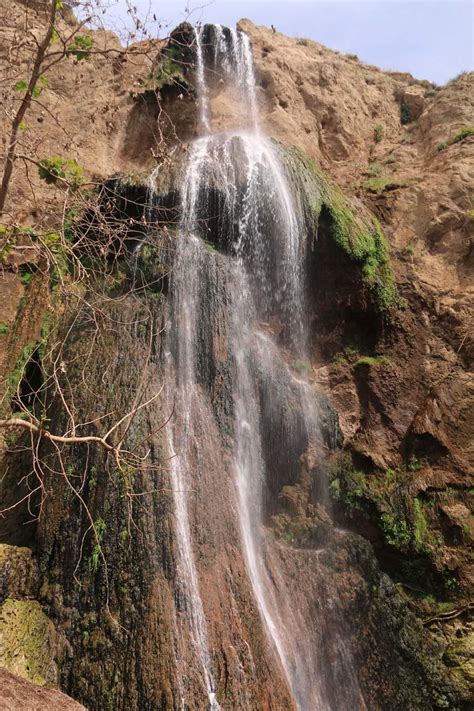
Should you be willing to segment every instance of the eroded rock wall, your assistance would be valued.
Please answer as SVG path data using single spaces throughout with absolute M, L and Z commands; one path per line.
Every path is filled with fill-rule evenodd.
M 286 146 L 297 145 L 349 193 L 377 215 L 388 240 L 399 298 L 390 311 L 374 311 L 353 271 L 358 268 L 332 244 L 322 216 L 315 238 L 312 363 L 316 379 L 335 407 L 345 440 L 343 457 L 334 455 L 329 474 L 335 519 L 370 540 L 381 565 L 397 584 L 397 588 L 379 572 L 370 548 L 356 537 L 326 552 L 327 577 L 337 570 L 342 610 L 372 708 L 458 708 L 470 698 L 468 596 L 472 586 L 472 380 L 472 230 L 473 136 L 451 143 L 461 129 L 472 124 L 473 76 L 465 74 L 441 89 L 406 75 L 384 72 L 307 40 L 290 39 L 244 20 L 240 24 L 252 39 L 263 119 L 268 133 Z M 92 464 L 80 449 L 68 455 L 72 474 L 85 477 L 85 496 L 93 518 L 108 521 L 104 541 L 108 572 L 97 561 L 97 549 L 85 535 L 90 523 L 76 502 L 70 501 L 63 481 L 49 480 L 48 516 L 17 534 L 28 517 L 7 518 L 1 538 L 8 543 L 29 543 L 40 561 L 41 585 L 32 592 L 71 645 L 59 653 L 62 687 L 91 708 L 174 708 L 179 687 L 173 653 L 174 559 L 169 497 L 163 494 L 165 458 L 161 436 L 152 439 L 156 470 L 136 481 L 136 492 L 159 490 L 134 504 L 136 526 L 129 530 L 123 491 L 100 457 Z M 120 171 L 140 184 L 162 156 L 156 147 L 185 155 L 187 142 L 196 134 L 195 95 L 163 95 L 163 112 L 145 85 L 161 44 L 151 42 L 125 54 L 111 33 L 97 33 L 96 42 L 112 53 L 77 64 L 71 58 L 54 68 L 39 103 L 32 106 L 24 141 L 41 158 L 57 153 L 75 157 L 94 181 L 102 182 Z M 224 635 L 218 623 L 212 633 L 218 652 L 219 681 L 231 708 L 291 708 L 287 690 L 270 657 L 255 608 L 249 603 L 248 618 Z M 127 409 L 136 378 L 160 379 L 159 348 L 145 366 L 146 330 L 162 327 L 146 312 L 144 331 L 132 329 L 117 341 L 112 332 L 91 360 L 90 381 L 101 397 L 85 396 L 78 406 L 86 420 L 101 411 Z M 47 308 L 48 284 L 38 275 L 29 286 L 21 282 L 22 264 L 37 264 L 38 254 L 15 249 L 6 259 L 0 277 L 7 334 L 0 336 L 1 367 L 11 371 L 24 347 L 40 337 L 41 315 Z M 272 495 L 272 521 L 290 577 L 306 568 L 328 524 L 323 515 L 312 510 L 318 487 L 304 479 L 278 482 Z M 47 227 L 57 225 L 63 194 L 17 165 L 8 208 L 18 223 Z M 4 47 L 21 31 L 27 7 L 29 27 L 36 33 L 45 25 L 40 3 L 0 3 Z M 247 650 L 235 648 L 237 640 L 252 636 L 256 670 L 247 701 L 235 680 Z M 231 98 L 217 80 L 210 90 L 213 127 L 227 129 L 232 121 Z M 154 433 L 162 425 L 161 413 L 140 417 L 128 437 Z M 221 581 L 223 592 L 245 601 L 249 591 L 232 580 Z M 310 583 L 304 604 L 311 608 L 328 589 Z M 9 464 L 7 481 L 16 483 L 26 462 L 20 457 Z M 78 351 L 90 354 L 87 327 L 74 335 Z M 6 593 L 16 600 L 26 596 L 19 583 L 8 580 Z M 124 305 L 119 318 L 136 322 L 137 303 Z M 428 623 L 424 631 L 406 611 L 405 602 Z M 454 692 L 448 671 L 454 669 L 463 692 Z M 53 404 L 53 420 L 60 428 L 62 412 Z M 26 68 L 19 49 L 16 75 Z M 239 580 L 243 563 L 235 561 L 233 574 Z M 196 691 L 196 709 L 203 703 L 203 689 Z M 219 598 L 210 597 L 217 620 Z M 388 654 L 398 661 L 390 668 L 384 663 Z

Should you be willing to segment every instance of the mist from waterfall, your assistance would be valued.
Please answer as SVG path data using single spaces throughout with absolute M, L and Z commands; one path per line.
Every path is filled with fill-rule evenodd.
M 262 407 L 277 412 L 282 400 L 289 403 L 288 416 L 288 432 L 298 432 L 309 450 L 318 446 L 317 407 L 312 385 L 305 373 L 293 367 L 294 363 L 308 361 L 308 336 L 305 326 L 306 301 L 305 268 L 307 237 L 301 208 L 292 194 L 277 145 L 262 134 L 258 118 L 256 86 L 250 40 L 243 32 L 215 26 L 206 29 L 207 44 L 203 28 L 195 28 L 196 83 L 201 135 L 190 144 L 181 193 L 181 216 L 171 281 L 171 309 L 167 340 L 168 405 L 174 412 L 167 430 L 178 552 L 178 569 L 195 657 L 199 663 L 210 709 L 219 709 L 208 630 L 201 593 L 188 499 L 194 468 L 199 467 L 204 445 L 194 423 L 214 417 L 201 387 L 199 346 L 203 295 L 201 280 L 209 278 L 210 263 L 214 257 L 208 250 L 208 241 L 225 255 L 224 266 L 230 297 L 227 307 L 229 324 L 228 347 L 233 366 L 232 392 L 233 408 L 233 473 L 242 549 L 251 586 L 265 629 L 298 708 L 302 711 L 327 711 L 330 707 L 317 670 L 317 653 L 306 636 L 304 620 L 292 606 L 268 545 L 263 521 L 266 468 Z M 205 73 L 209 62 L 237 92 L 247 120 L 237 132 L 212 134 L 211 100 Z M 211 202 L 218 213 L 218 225 L 212 229 L 206 222 Z M 365 708 L 356 684 L 352 683 L 359 710 Z

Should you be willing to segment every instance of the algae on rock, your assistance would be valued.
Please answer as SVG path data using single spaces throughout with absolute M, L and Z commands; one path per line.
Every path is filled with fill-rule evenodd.
M 15 600 L 8 597 L 0 608 L 0 665 L 19 675 L 29 679 L 39 685 L 58 686 L 58 670 L 54 659 L 59 648 L 59 639 L 53 624 L 45 614 L 39 602 L 31 600 Z
M 21 598 L 28 596 L 34 596 L 37 590 L 39 575 L 38 567 L 30 548 L 10 545 L 6 544 L 0 544 L 0 604 L 8 597 Z
M 363 281 L 374 294 L 376 303 L 381 310 L 388 308 L 396 303 L 396 291 L 390 262 L 389 249 L 380 224 L 373 214 L 361 203 L 348 197 L 313 161 L 298 148 L 280 146 L 293 180 L 300 189 L 303 200 L 303 206 L 308 224 L 313 228 L 316 235 L 320 221 L 325 215 L 329 224 L 329 233 L 333 241 L 360 270 Z

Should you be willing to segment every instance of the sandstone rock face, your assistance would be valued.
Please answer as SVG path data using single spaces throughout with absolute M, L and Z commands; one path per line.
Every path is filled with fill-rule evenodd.
M 306 475 L 296 482 L 282 476 L 271 496 L 274 515 L 268 523 L 277 540 L 271 554 L 281 558 L 296 602 L 307 612 L 312 639 L 320 641 L 333 634 L 330 623 L 317 625 L 320 599 L 337 600 L 371 709 L 468 708 L 472 679 L 472 645 L 467 617 L 474 576 L 471 558 L 474 454 L 472 361 L 473 343 L 473 232 L 474 136 L 451 142 L 460 130 L 473 124 L 474 74 L 465 74 L 441 88 L 400 73 L 382 71 L 305 39 L 291 39 L 242 19 L 240 26 L 252 39 L 260 109 L 265 131 L 286 146 L 296 146 L 325 170 L 361 207 L 368 207 L 379 218 L 389 244 L 399 299 L 390 313 L 373 311 L 359 291 L 354 265 L 327 244 L 323 220 L 314 239 L 319 249 L 311 274 L 311 365 L 314 377 L 338 413 L 346 452 L 329 464 L 334 518 L 370 541 L 372 548 L 357 536 L 337 537 L 321 556 L 318 548 L 328 534 L 328 514 L 314 506 L 312 484 Z M 27 548 L 0 547 L 0 592 L 7 598 L 2 615 L 21 625 L 34 616 L 33 630 L 49 631 L 31 657 L 14 631 L 7 633 L 8 664 L 20 674 L 33 665 L 35 679 L 53 683 L 59 656 L 61 686 L 93 709 L 174 708 L 178 686 L 173 647 L 176 606 L 176 550 L 169 497 L 154 494 L 136 504 L 137 534 L 128 542 L 125 505 L 119 482 L 111 476 L 100 453 L 94 460 L 78 451 L 67 454 L 71 471 L 90 471 L 85 494 L 93 515 L 108 517 L 104 547 L 109 564 L 108 579 L 90 565 L 91 550 L 81 551 L 89 523 L 67 498 L 61 478 L 49 478 L 46 511 L 36 528 L 17 511 L 1 522 L 2 542 L 33 546 L 42 563 L 41 576 Z M 79 63 L 69 57 L 48 72 L 48 84 L 29 112 L 19 146 L 39 160 L 57 154 L 77 159 L 93 182 L 101 183 L 121 172 L 136 191 L 147 189 L 144 179 L 158 163 L 165 167 L 178 163 L 198 129 L 192 65 L 188 71 L 189 93 L 164 92 L 159 103 L 147 87 L 162 42 L 141 43 L 125 53 L 111 32 L 95 33 L 96 46 L 108 51 Z M 215 550 L 228 528 L 211 529 L 204 515 L 194 530 L 203 547 L 203 576 L 220 688 L 226 691 L 229 708 L 290 709 L 292 702 L 263 633 L 244 576 L 244 566 L 232 541 L 219 559 Z M 166 296 L 152 314 L 138 301 L 125 300 L 112 319 L 129 325 L 141 320 L 143 328 L 128 327 L 119 338 L 111 332 L 98 345 L 83 324 L 73 332 L 69 347 L 80 360 L 94 355 L 88 392 L 80 391 L 80 371 L 69 374 L 81 394 L 74 403 L 84 420 L 131 405 L 135 384 L 145 373 L 150 389 L 160 378 L 158 341 L 151 363 L 144 360 L 150 333 L 159 333 L 167 317 Z M 28 238 L 3 260 L 0 276 L 1 320 L 7 327 L 0 339 L 0 372 L 9 374 L 25 346 L 40 339 L 42 314 L 48 310 L 48 276 Z M 19 44 L 26 21 L 36 37 L 45 29 L 42 2 L 0 2 L 0 66 L 10 80 L 1 86 L 5 103 L 14 106 L 13 82 L 24 75 L 34 42 L 28 33 Z M 47 230 L 61 223 L 64 195 L 61 189 L 41 182 L 35 170 L 17 162 L 7 209 L 13 221 Z M 209 83 L 212 130 L 226 130 L 236 125 L 234 97 L 217 74 Z M 159 412 L 140 416 L 128 436 L 150 440 L 155 462 L 167 460 Z M 35 708 L 37 688 L 3 671 L 7 708 Z M 220 334 L 226 327 L 217 311 L 213 347 L 223 370 L 209 385 L 222 412 L 226 413 L 225 354 Z M 4 491 L 8 505 L 29 463 L 20 457 L 8 462 Z M 158 492 L 167 486 L 162 470 L 139 473 L 137 490 Z M 217 489 L 208 500 L 202 491 L 195 494 L 195 510 L 226 510 L 225 495 Z M 59 695 L 37 697 L 46 708 L 83 708 Z M 223 599 L 248 609 L 246 618 L 225 618 Z M 38 602 L 36 597 L 70 643 L 59 643 Z M 28 288 L 20 279 L 28 263 L 37 271 Z M 251 639 L 255 669 L 251 669 L 245 639 Z M 206 704 L 202 688 L 195 695 L 196 710 Z M 337 659 L 337 648 L 328 646 L 328 667 Z M 237 681 L 249 675 L 247 700 Z M 62 426 L 61 409 L 55 409 L 52 426 Z M 0 133 L 8 136 L 8 121 L 1 113 Z M 427 621 L 424 631 L 405 605 Z M 65 29 L 74 22 L 69 12 L 59 21 Z M 381 566 L 397 585 L 378 570 L 373 549 Z M 13 65 L 6 48 L 16 47 Z M 226 565 L 233 575 L 218 577 Z M 453 692 L 453 677 L 462 691 Z
M 60 692 L 40 687 L 0 667 L 0 708 L 4 711 L 33 711 L 37 709 L 49 709 L 57 711 L 85 711 L 85 707 L 64 694 Z

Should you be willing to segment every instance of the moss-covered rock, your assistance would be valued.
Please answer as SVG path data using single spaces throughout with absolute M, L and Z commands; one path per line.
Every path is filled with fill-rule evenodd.
M 414 586 L 420 595 L 432 593 L 439 600 L 456 598 L 458 591 L 458 579 L 451 557 L 447 555 L 448 547 L 441 520 L 443 505 L 442 493 L 418 491 L 414 483 L 414 476 L 423 463 L 412 459 L 402 468 L 369 471 L 356 467 L 350 453 L 346 452 L 333 456 L 329 474 L 329 490 L 335 509 L 336 515 L 352 528 L 364 534 L 375 546 L 379 558 L 387 571 L 398 580 L 410 587 Z
M 0 665 L 19 675 L 29 679 L 39 685 L 57 686 L 58 680 L 58 671 L 55 661 L 59 648 L 59 639 L 53 624 L 45 614 L 37 601 L 27 600 L 16 600 L 7 598 L 0 609 Z
M 360 270 L 363 281 L 372 292 L 379 307 L 388 308 L 396 302 L 396 292 L 390 262 L 388 246 L 379 223 L 375 217 L 362 203 L 345 195 L 315 163 L 298 148 L 281 148 L 294 182 L 300 188 L 304 203 L 303 205 L 308 223 L 316 229 L 323 216 L 328 220 L 330 234 L 335 243 L 354 263 L 355 268 Z
M 8 597 L 19 598 L 35 595 L 38 583 L 38 570 L 37 565 L 32 556 L 32 552 L 30 548 L 4 544 L 0 544 L 0 603 Z
M 472 632 L 465 636 L 453 640 L 445 652 L 443 658 L 445 662 L 452 670 L 461 687 L 465 692 L 466 696 L 472 699 L 474 695 L 474 633 Z

